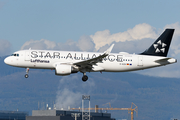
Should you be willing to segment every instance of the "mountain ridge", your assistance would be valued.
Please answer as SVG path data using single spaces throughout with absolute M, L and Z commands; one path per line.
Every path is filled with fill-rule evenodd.
M 97 104 L 100 107 L 107 107 L 102 105 L 110 102 L 112 107 L 125 108 L 130 107 L 132 101 L 138 106 L 138 117 L 135 117 L 135 119 L 144 119 L 148 120 L 155 119 L 161 120 L 173 118 L 180 118 L 179 112 L 180 102 L 180 89 L 179 87 L 180 83 L 179 78 L 169 78 L 155 77 L 142 75 L 132 72 L 114 73 L 102 72 L 102 74 L 98 72 L 94 73 L 87 73 L 90 79 L 86 82 L 81 82 L 82 73 L 72 74 L 69 76 L 56 76 L 54 70 L 46 70 L 30 69 L 29 75 L 28 79 L 24 78 L 25 72 L 26 70 L 23 68 L 18 68 L 9 66 L 4 63 L 4 57 L 0 57 L 0 64 L 1 67 L 0 72 L 0 104 L 1 110 L 14 110 L 18 109 L 21 111 L 28 111 L 31 115 L 31 111 L 38 108 L 38 101 L 40 105 L 40 109 L 45 109 L 45 105 L 47 104 L 51 107 L 53 107 L 53 103 L 56 103 L 58 109 L 62 107 L 67 110 L 69 104 L 71 107 L 81 107 L 81 95 L 86 94 L 91 95 L 91 107 L 93 107 Z M 122 119 L 128 119 L 128 111 L 107 111 L 112 113 L 112 117 Z

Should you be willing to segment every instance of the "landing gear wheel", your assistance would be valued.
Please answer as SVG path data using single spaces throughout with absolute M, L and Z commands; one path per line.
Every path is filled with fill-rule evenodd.
M 88 80 L 88 76 L 86 75 L 85 74 L 82 78 L 82 81 L 85 82 Z
M 29 74 L 29 68 L 26 68 L 26 71 L 25 78 L 28 78 L 29 77 L 28 72 Z
M 25 74 L 25 78 L 28 78 L 29 77 L 28 74 Z

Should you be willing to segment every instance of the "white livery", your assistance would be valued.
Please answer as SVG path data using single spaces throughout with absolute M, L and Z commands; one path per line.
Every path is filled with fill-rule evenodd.
M 166 29 L 160 37 L 144 52 L 140 54 L 129 54 L 124 52 L 116 53 L 110 53 L 113 48 L 114 44 L 108 49 L 103 53 L 93 52 L 80 52 L 64 51 L 42 50 L 22 50 L 15 52 L 10 56 L 6 58 L 5 58 L 4 62 L 9 65 L 17 67 L 21 67 L 26 68 L 26 72 L 25 77 L 28 78 L 29 68 L 42 69 L 54 69 L 56 75 L 62 75 L 60 76 L 68 75 L 79 72 L 83 73 L 82 81 L 87 81 L 88 77 L 87 78 L 86 72 L 122 72 L 140 70 L 154 67 L 163 66 L 169 64 L 176 63 L 177 61 L 176 59 L 172 58 L 168 58 L 167 55 L 171 41 L 174 31 L 174 29 Z

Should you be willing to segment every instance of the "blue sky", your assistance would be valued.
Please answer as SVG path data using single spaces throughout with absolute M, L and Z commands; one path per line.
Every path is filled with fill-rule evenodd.
M 153 1 L 135 0 L 137 1 L 129 0 L 112 0 L 114 1 L 106 0 L 90 0 L 92 1 L 76 0 L 77 1 L 71 0 L 64 1 L 56 0 L 51 1 L 49 0 L 33 0 L 29 1 L 19 0 L 0 0 L 0 39 L 9 41 L 12 45 L 12 52 L 20 49 L 23 44 L 31 39 L 35 40 L 46 39 L 51 41 L 60 42 L 65 42 L 70 39 L 76 41 L 83 35 L 92 35 L 98 31 L 102 31 L 106 29 L 110 30 L 111 33 L 116 33 L 125 31 L 128 29 L 133 28 L 136 24 L 146 23 L 158 29 L 162 29 L 165 25 L 177 22 L 179 22 L 180 18 L 178 14 L 180 11 L 179 5 L 180 1 L 176 0 L 172 1 L 166 0 Z

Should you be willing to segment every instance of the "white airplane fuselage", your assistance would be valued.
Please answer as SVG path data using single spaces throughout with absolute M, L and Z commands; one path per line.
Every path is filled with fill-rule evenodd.
M 113 43 L 104 53 L 90 52 L 82 52 L 64 51 L 42 50 L 21 50 L 16 52 L 12 54 L 12 56 L 7 57 L 4 61 L 6 64 L 17 67 L 22 67 L 26 68 L 26 73 L 25 77 L 28 78 L 28 76 L 29 68 L 42 69 L 55 69 L 55 74 L 64 76 L 65 75 L 69 75 L 72 73 L 82 72 L 83 74 L 82 80 L 87 82 L 88 78 L 88 75 L 87 77 L 86 72 L 99 72 L 97 71 L 103 72 L 101 71 L 110 72 L 122 72 L 139 70 L 156 67 L 174 63 L 178 61 L 177 60 L 173 58 L 168 58 L 167 56 L 168 52 L 171 42 L 174 31 L 174 29 L 166 29 L 161 35 L 147 50 L 142 53 L 138 54 L 129 54 L 124 52 L 116 53 L 111 53 L 114 45 Z
M 12 56 L 8 57 L 4 60 L 6 64 L 17 67 L 29 68 L 42 69 L 55 69 L 58 63 L 59 64 L 64 64 L 73 65 L 73 63 L 74 63 L 90 59 L 97 57 L 101 54 L 103 54 L 103 53 L 83 52 L 62 51 L 53 51 L 47 50 L 49 51 L 43 50 L 23 50 L 15 52 Z M 155 67 L 161 66 L 174 63 L 177 61 L 173 58 L 169 58 L 166 62 L 162 60 L 168 57 L 155 56 L 141 55 L 140 55 L 124 53 L 118 53 L 120 54 L 114 53 L 110 53 L 107 57 L 103 58 L 102 62 L 97 63 L 93 66 L 92 70 L 88 71 L 89 72 L 105 71 L 108 72 L 122 72 L 140 70 Z M 161 60 L 163 61 L 158 62 L 156 61 Z

